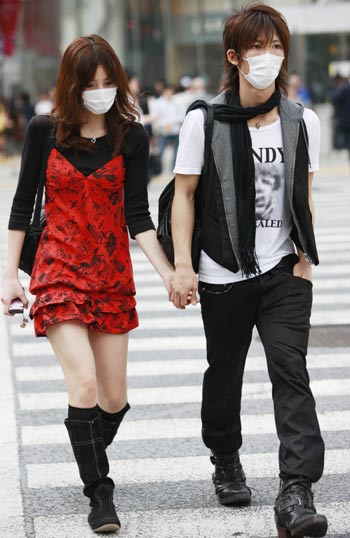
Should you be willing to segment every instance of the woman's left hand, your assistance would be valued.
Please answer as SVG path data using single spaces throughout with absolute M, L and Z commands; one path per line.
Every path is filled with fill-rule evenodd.
M 173 281 L 175 272 L 174 269 L 170 269 L 169 267 L 162 275 L 163 282 L 166 289 L 168 293 L 169 300 L 170 302 L 170 296 L 172 288 Z

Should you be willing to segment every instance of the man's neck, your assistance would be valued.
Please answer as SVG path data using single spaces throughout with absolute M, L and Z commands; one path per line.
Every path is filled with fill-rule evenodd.
M 240 87 L 239 92 L 240 98 L 240 102 L 243 107 L 253 107 L 263 103 L 267 101 L 271 97 L 275 90 L 275 83 L 274 83 L 266 89 L 262 90 L 255 88 L 250 84 L 242 77 L 240 80 Z

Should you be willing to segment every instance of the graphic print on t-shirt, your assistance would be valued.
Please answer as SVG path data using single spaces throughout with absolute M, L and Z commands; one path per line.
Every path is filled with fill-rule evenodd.
M 256 170 L 255 186 L 256 192 L 256 204 L 255 208 L 256 226 L 267 227 L 281 227 L 282 221 L 273 219 L 273 212 L 277 205 L 278 201 L 278 195 L 281 188 L 283 179 L 281 172 L 275 164 L 256 164 L 255 168 Z

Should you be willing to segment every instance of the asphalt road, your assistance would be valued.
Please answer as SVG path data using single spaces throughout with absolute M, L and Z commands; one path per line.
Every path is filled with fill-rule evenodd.
M 213 492 L 208 451 L 201 442 L 199 419 L 202 375 L 205 368 L 205 347 L 199 308 L 190 308 L 183 312 L 175 310 L 168 302 L 160 280 L 138 248 L 134 244 L 132 248 L 141 327 L 131 334 L 129 360 L 129 398 L 132 408 L 121 427 L 118 439 L 109 449 L 112 476 L 117 484 L 116 502 L 122 525 L 119 536 L 123 538 L 169 538 L 175 535 L 184 538 L 264 538 L 276 536 L 272 508 L 278 485 L 277 453 L 278 447 L 272 412 L 271 393 L 261 344 L 255 335 L 247 363 L 242 411 L 244 442 L 241 455 L 249 484 L 253 487 L 253 502 L 250 508 L 235 509 L 219 506 Z M 21 330 L 18 319 L 0 319 L 1 356 L 0 365 L 0 411 L 3 427 L 0 443 L 0 475 L 2 488 L 0 508 L 0 537 L 5 538 L 76 538 L 93 536 L 86 523 L 87 501 L 81 494 L 81 486 L 63 423 L 67 401 L 62 375 L 46 340 L 34 338 L 31 324 Z M 343 156 L 333 156 L 323 161 L 321 171 L 315 178 L 314 196 L 317 216 L 316 228 L 321 264 L 314 271 L 314 308 L 308 360 L 311 380 L 327 450 L 325 474 L 314 488 L 317 508 L 329 517 L 329 538 L 350 538 L 350 330 L 350 172 Z M 6 228 L 11 199 L 15 186 L 18 162 L 0 166 L 0 255 L 3 268 L 6 246 Z M 150 201 L 153 214 L 162 184 L 159 180 L 150 186 Z M 24 277 L 23 284 L 28 288 L 28 279 Z

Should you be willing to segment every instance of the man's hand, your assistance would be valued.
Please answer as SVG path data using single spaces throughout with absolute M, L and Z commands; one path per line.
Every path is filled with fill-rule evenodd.
M 312 267 L 304 257 L 303 254 L 299 256 L 299 262 L 294 265 L 293 270 L 293 275 L 302 278 L 306 279 L 312 282 Z
M 190 304 L 195 305 L 199 302 L 199 298 L 197 297 L 198 281 L 197 277 L 192 267 L 188 266 L 176 268 L 171 290 L 170 298 L 176 308 L 183 309 Z

